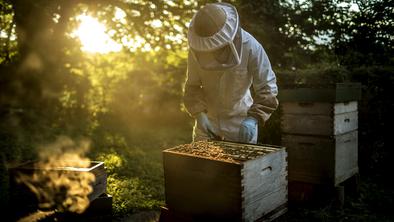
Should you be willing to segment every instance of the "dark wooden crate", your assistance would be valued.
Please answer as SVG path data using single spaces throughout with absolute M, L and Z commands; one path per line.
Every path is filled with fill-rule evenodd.
M 35 165 L 35 162 L 29 162 L 9 169 L 10 180 L 10 191 L 11 201 L 13 205 L 19 205 L 26 208 L 33 209 L 38 209 L 38 201 L 35 195 L 25 184 L 17 182 L 17 178 L 21 175 L 27 177 L 32 176 L 36 173 L 43 172 L 58 172 L 62 174 L 73 173 L 80 173 L 89 172 L 95 174 L 95 181 L 91 184 L 93 191 L 87 196 L 91 202 L 106 192 L 107 178 L 107 174 L 105 171 L 104 162 L 91 161 L 91 166 L 87 168 L 75 168 L 71 166 L 70 167 L 48 168 L 40 168 Z
M 163 158 L 165 182 L 165 189 L 166 203 L 169 209 L 176 214 L 182 215 L 186 215 L 198 221 L 211 220 L 242 221 L 255 221 L 271 213 L 276 211 L 281 213 L 272 214 L 276 217 L 284 213 L 283 205 L 287 203 L 287 171 L 286 152 L 284 148 L 280 147 L 251 145 L 227 142 L 212 142 L 216 145 L 224 149 L 231 146 L 231 149 L 241 149 L 253 151 L 260 151 L 265 154 L 249 158 L 245 157 L 237 162 L 231 162 L 212 159 L 185 153 L 176 152 L 174 148 L 163 151 Z
M 361 99 L 361 83 L 337 83 L 335 87 L 319 88 L 301 88 L 285 89 L 281 89 L 278 97 L 279 101 L 284 102 L 343 102 L 352 101 L 356 100 L 356 101 Z
M 288 167 L 289 181 L 298 181 L 319 184 L 331 184 L 335 186 L 341 183 L 347 179 L 358 173 L 358 131 L 352 131 L 352 132 L 330 137 L 321 137 L 304 135 L 282 134 L 282 145 L 287 147 L 289 169 Z

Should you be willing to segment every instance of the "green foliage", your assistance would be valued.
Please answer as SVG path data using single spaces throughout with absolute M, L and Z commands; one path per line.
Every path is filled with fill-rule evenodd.
M 289 69 L 294 68 L 305 68 L 311 64 L 323 62 L 330 62 L 333 58 L 330 49 L 331 38 L 335 38 L 341 24 L 351 18 L 348 12 L 350 6 L 349 1 L 345 0 L 325 1 L 291 1 L 279 0 L 271 1 L 267 0 L 261 1 L 242 0 L 236 2 L 240 13 L 241 21 L 242 26 L 255 37 L 263 46 L 266 50 L 272 63 L 275 68 Z
M 390 134 L 386 132 L 391 132 L 390 118 L 394 110 L 394 104 L 392 98 L 392 87 L 394 84 L 394 66 L 369 66 L 367 67 L 359 67 L 351 70 L 351 76 L 353 80 L 362 83 L 362 98 L 359 104 L 359 134 L 360 166 L 363 171 L 367 173 L 380 174 L 385 174 L 386 169 L 391 165 L 391 157 L 393 156 L 392 141 Z
M 290 14 L 291 10 L 287 1 L 259 1 L 243 0 L 241 1 L 237 1 L 237 7 L 240 15 L 241 25 L 244 29 L 252 34 L 263 46 L 266 50 L 273 66 L 278 67 L 283 66 L 288 67 L 296 64 L 292 59 L 296 56 L 284 59 L 284 55 L 294 53 L 299 46 L 296 43 L 298 39 L 289 38 L 287 31 L 290 27 L 288 27 L 288 19 L 292 18 Z
M 301 87 L 312 88 L 330 87 L 335 86 L 336 83 L 342 83 L 350 80 L 349 71 L 344 67 L 333 64 L 318 64 L 316 65 L 311 65 L 308 67 L 303 69 L 285 70 L 277 70 L 276 75 L 277 75 L 278 83 L 279 88 L 285 89 L 290 88 L 297 88 Z
M 337 33 L 333 43 L 335 49 L 335 53 L 339 56 L 341 63 L 351 67 L 375 65 L 393 65 L 393 53 L 394 47 L 393 42 L 394 24 L 394 12 L 392 9 L 394 5 L 392 1 L 377 0 L 373 1 L 355 1 L 359 9 L 359 11 L 352 12 L 349 17 L 337 29 Z
M 296 68 L 304 68 L 311 64 L 319 63 L 332 62 L 353 66 L 372 64 L 392 64 L 393 60 L 393 13 L 392 8 L 394 4 L 390 1 L 355 1 L 343 0 L 321 1 L 286 1 L 282 0 L 268 1 L 256 1 L 242 0 L 236 2 L 240 11 L 242 25 L 258 39 L 266 49 L 274 67 L 287 69 Z
M 157 199 L 152 197 L 152 193 L 158 192 L 156 190 L 152 190 L 149 183 L 141 181 L 139 178 L 114 178 L 113 176 L 109 176 L 107 181 L 109 185 L 108 188 L 108 193 L 112 195 L 114 199 L 113 208 L 114 212 L 118 215 L 135 212 L 137 210 L 144 210 L 155 209 L 157 210 L 160 206 L 164 205 L 163 198 Z
M 14 14 L 12 9 L 12 5 L 7 1 L 1 1 L 0 4 L 0 60 L 0 64 L 3 63 L 9 63 L 12 59 L 17 53 L 17 41 L 15 41 L 16 36 L 15 35 L 15 23 L 13 19 Z

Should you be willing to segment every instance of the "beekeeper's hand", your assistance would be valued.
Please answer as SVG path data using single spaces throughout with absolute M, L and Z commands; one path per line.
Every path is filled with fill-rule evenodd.
M 206 133 L 210 138 L 215 138 L 216 134 L 216 133 L 208 118 L 207 114 L 204 112 L 200 112 L 196 117 L 198 127 L 199 125 L 205 134 Z
M 252 117 L 246 117 L 241 124 L 239 132 L 239 141 L 241 142 L 250 143 L 256 135 L 257 131 L 258 123 L 257 119 L 256 119 Z

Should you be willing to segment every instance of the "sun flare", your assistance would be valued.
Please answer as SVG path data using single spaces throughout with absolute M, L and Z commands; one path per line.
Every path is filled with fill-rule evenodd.
M 78 28 L 73 31 L 72 35 L 80 40 L 82 45 L 81 50 L 86 52 L 95 53 L 102 53 L 117 52 L 121 50 L 122 46 L 114 41 L 106 32 L 107 30 L 104 24 L 100 23 L 96 18 L 86 15 L 79 15 L 76 20 L 80 22 Z

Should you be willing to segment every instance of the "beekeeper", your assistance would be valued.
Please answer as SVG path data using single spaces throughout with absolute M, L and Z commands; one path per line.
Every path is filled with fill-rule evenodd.
M 258 125 L 264 125 L 278 105 L 276 78 L 267 55 L 262 46 L 255 38 L 239 26 L 239 17 L 235 7 L 227 3 L 214 3 L 206 5 L 195 14 L 190 24 L 188 32 L 189 55 L 188 57 L 187 78 L 184 89 L 184 103 L 187 110 L 196 120 L 193 135 L 193 140 L 220 139 L 249 143 L 257 143 Z

